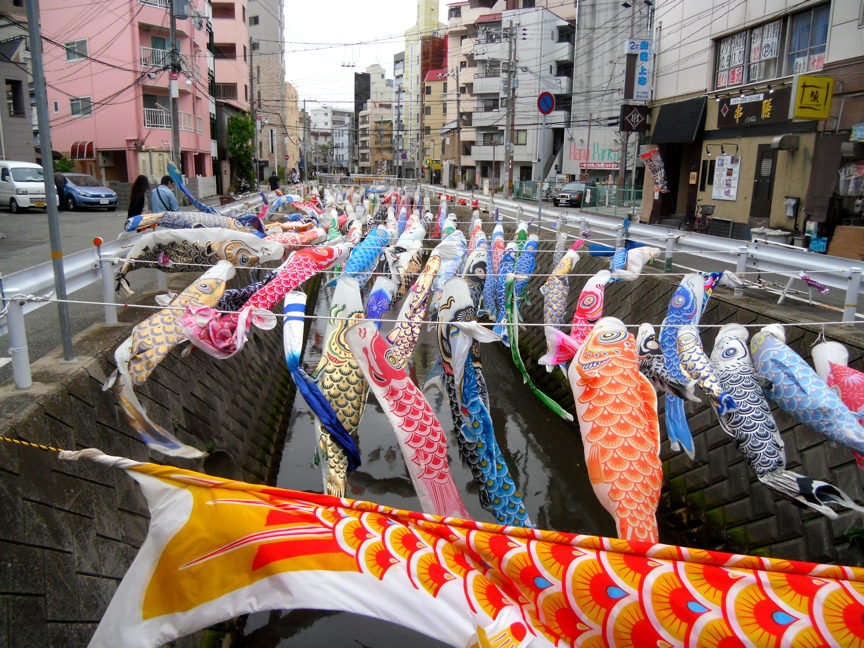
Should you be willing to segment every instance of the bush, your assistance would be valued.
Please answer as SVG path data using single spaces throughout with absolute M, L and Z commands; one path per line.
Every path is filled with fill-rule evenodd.
M 54 167 L 55 171 L 64 172 L 73 172 L 76 166 L 75 162 L 65 157 L 62 157 L 54 161 Z
M 238 188 L 244 180 L 252 187 L 257 186 L 253 166 L 255 127 L 254 122 L 248 113 L 239 113 L 229 118 L 227 127 L 228 151 L 234 185 Z

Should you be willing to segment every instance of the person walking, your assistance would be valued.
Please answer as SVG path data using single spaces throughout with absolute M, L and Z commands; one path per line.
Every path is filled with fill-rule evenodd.
M 129 205 L 127 213 L 127 217 L 131 217 L 141 215 L 145 208 L 146 198 L 150 188 L 149 182 L 146 176 L 140 174 L 135 180 L 131 188 L 129 201 Z
M 167 211 L 179 211 L 179 205 L 177 200 L 173 193 L 174 182 L 167 174 L 161 178 L 160 185 L 153 189 L 150 195 L 150 208 L 155 213 Z
M 274 169 L 268 179 L 269 181 L 270 189 L 274 191 L 279 189 L 279 177 Z
M 65 187 L 68 181 L 64 174 L 58 171 L 57 170 L 54 174 L 55 185 L 59 203 L 58 211 L 64 211 L 67 207 L 67 199 L 65 195 Z

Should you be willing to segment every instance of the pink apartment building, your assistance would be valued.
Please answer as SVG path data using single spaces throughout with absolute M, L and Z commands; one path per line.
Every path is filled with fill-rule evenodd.
M 61 0 L 41 0 L 41 19 L 43 35 L 59 44 L 44 43 L 48 103 L 52 121 L 52 147 L 76 162 L 78 170 L 92 174 L 106 181 L 131 182 L 139 173 L 156 180 L 166 172 L 171 146 L 171 108 L 169 92 L 170 45 L 168 0 L 108 0 L 95 6 Z M 182 171 L 188 177 L 213 175 L 213 157 L 217 155 L 215 141 L 211 140 L 211 123 L 215 123 L 216 106 L 209 89 L 214 82 L 215 60 L 208 48 L 212 34 L 210 0 L 188 0 L 188 19 L 177 19 L 177 36 L 183 70 L 179 75 L 179 122 Z

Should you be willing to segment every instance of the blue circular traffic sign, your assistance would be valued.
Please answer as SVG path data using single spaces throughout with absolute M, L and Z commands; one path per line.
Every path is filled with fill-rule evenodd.
M 555 107 L 555 98 L 550 92 L 542 92 L 538 97 L 537 103 L 538 109 L 542 114 L 547 115 L 553 111 Z

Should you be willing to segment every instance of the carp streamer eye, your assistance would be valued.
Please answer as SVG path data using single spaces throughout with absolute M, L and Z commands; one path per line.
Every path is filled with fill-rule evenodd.
M 211 284 L 204 282 L 206 283 L 198 283 L 197 289 L 201 292 L 205 294 L 210 294 L 214 292 L 214 288 Z
M 673 296 L 672 305 L 676 307 L 683 307 L 686 303 L 686 297 L 680 294 L 676 294 L 678 295 Z
M 600 334 L 597 339 L 602 344 L 612 344 L 626 339 L 627 334 L 626 331 L 608 331 Z
M 597 299 L 596 295 L 588 294 L 582 300 L 580 306 L 584 308 L 589 308 L 593 307 L 596 303 Z
M 728 359 L 734 357 L 736 354 L 736 349 L 733 347 L 732 347 L 725 349 L 721 354 L 723 358 Z

